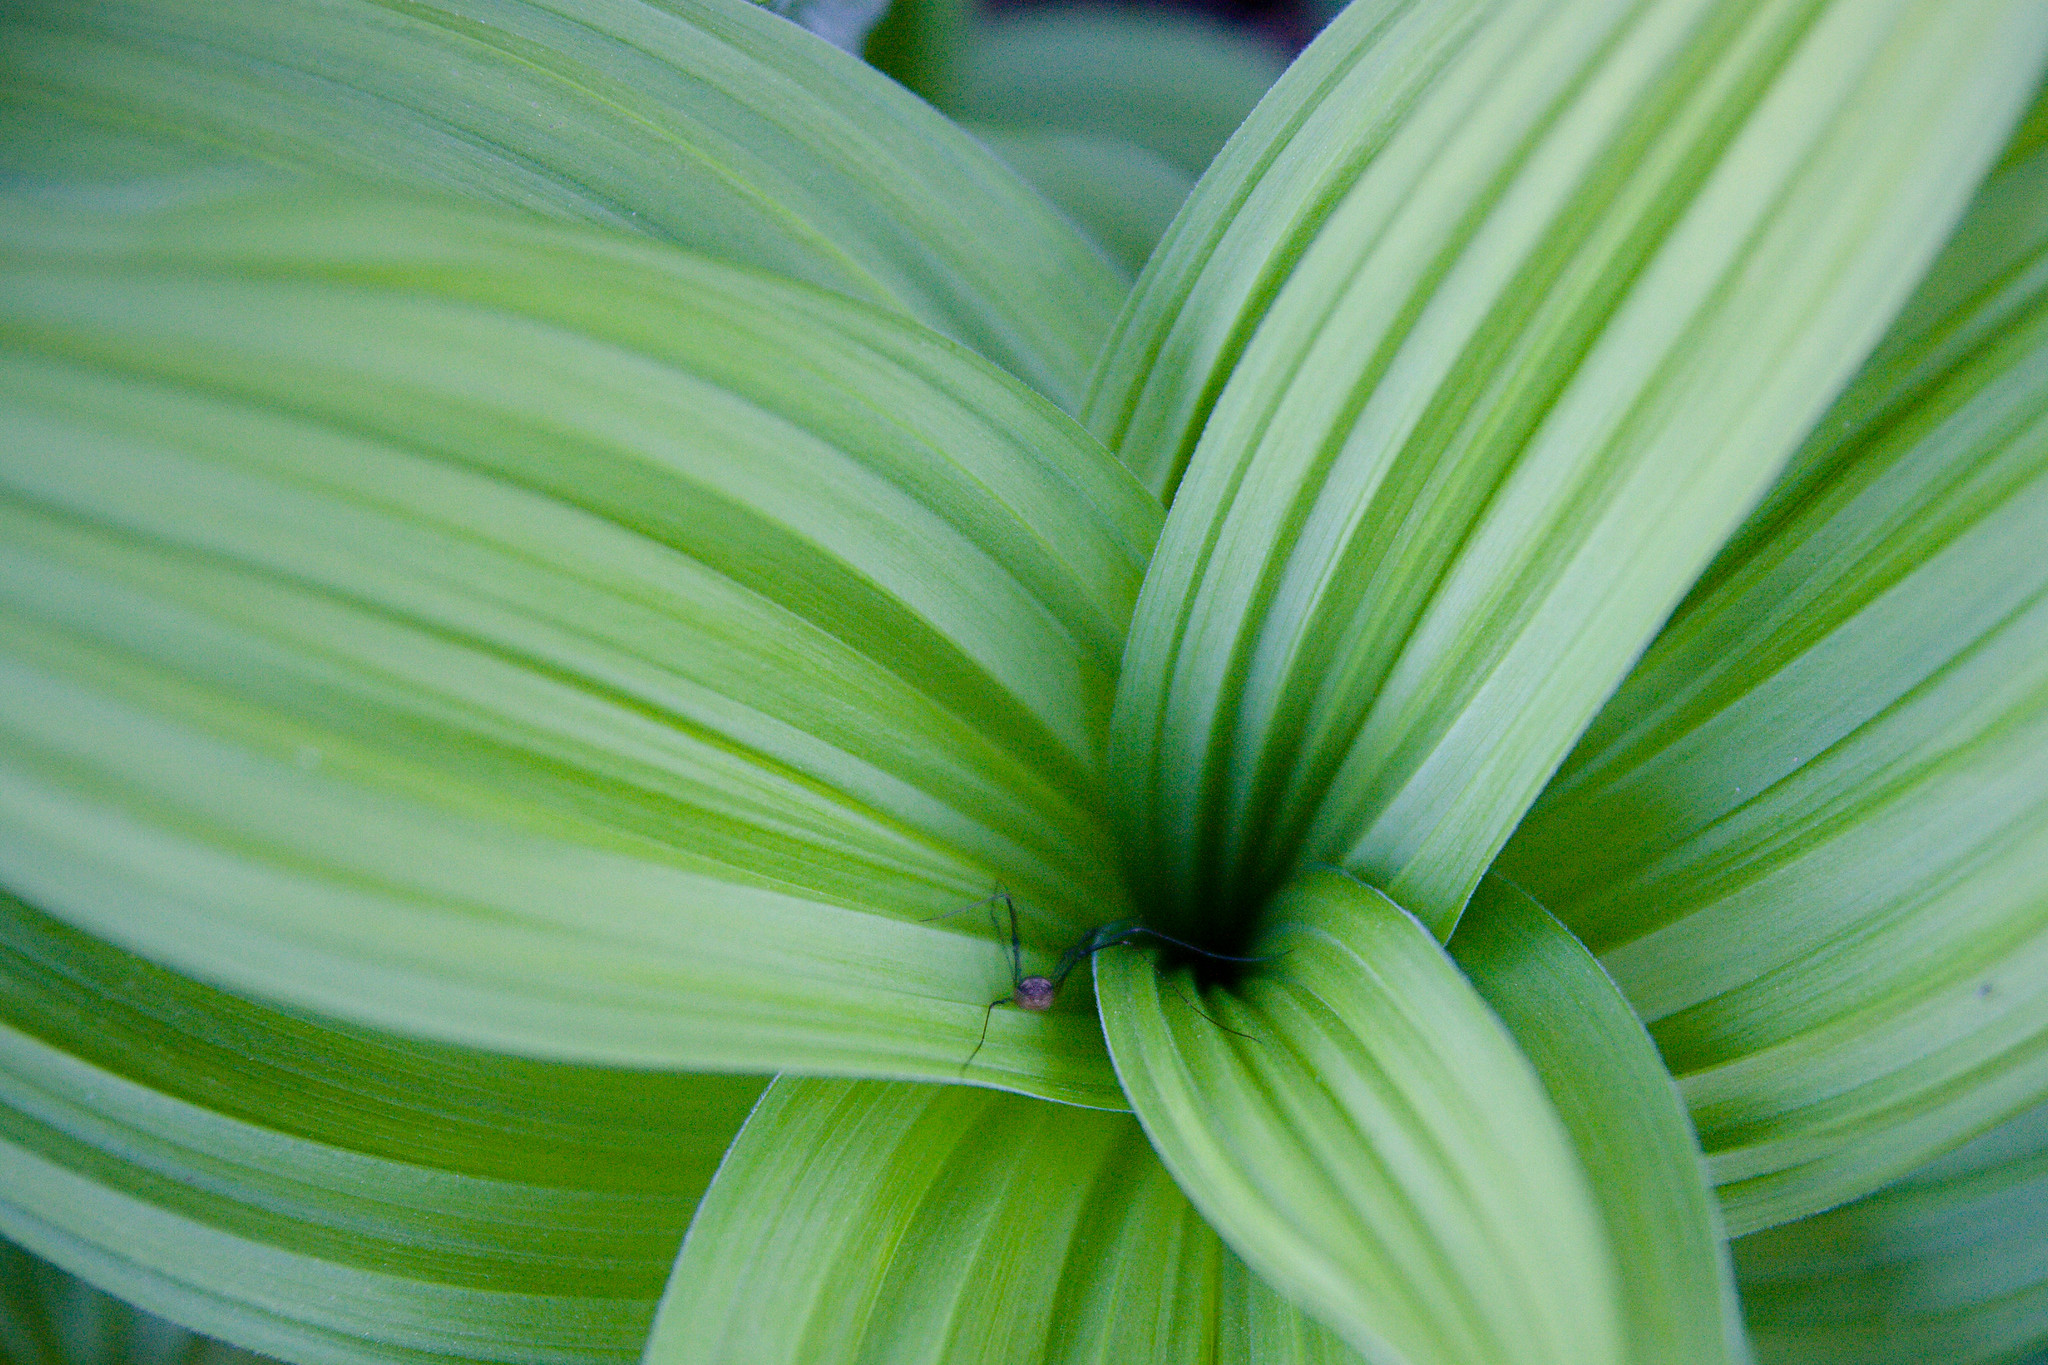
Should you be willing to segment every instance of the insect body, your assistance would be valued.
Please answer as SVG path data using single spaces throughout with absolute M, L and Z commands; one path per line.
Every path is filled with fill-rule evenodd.
M 1041 976 L 1030 976 L 1018 980 L 1009 999 L 1016 1007 L 1036 1012 L 1048 1010 L 1054 1002 L 1058 986 L 1052 979 Z
M 1235 962 L 1254 962 L 1266 959 L 1237 957 L 1214 953 L 1142 925 L 1116 924 L 1099 927 L 1064 952 L 1049 976 L 1023 974 L 1017 910 L 1013 898 L 999 887 L 990 897 L 937 918 L 943 919 L 986 904 L 999 937 L 1004 929 L 999 914 L 1008 914 L 1009 952 L 1013 986 L 1009 995 L 992 1000 L 985 1010 L 982 1027 L 974 1049 L 960 1069 L 963 1077 L 984 1045 L 993 1009 L 1005 1004 L 1038 1014 L 1050 1010 L 1064 981 L 1078 965 L 1104 949 L 1127 946 L 1140 938 L 1151 938 L 1209 958 Z

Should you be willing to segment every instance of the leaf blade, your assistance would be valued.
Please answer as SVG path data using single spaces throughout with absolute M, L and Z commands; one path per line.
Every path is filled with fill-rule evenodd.
M 1121 625 L 1153 517 L 1142 492 L 1051 407 L 933 334 L 816 293 L 629 240 L 453 206 L 291 204 L 244 218 L 210 209 L 48 241 L 26 224 L 8 295 L 22 354 L 10 362 L 10 762 L 11 880 L 74 920 L 199 974 L 389 1026 L 547 1055 L 742 1070 L 808 1065 L 952 1075 L 969 1048 L 1002 957 L 977 919 L 921 925 L 1005 882 L 1032 900 L 1031 949 L 1055 952 L 1116 898 L 1092 785 Z M 1079 1011 L 992 1032 L 990 1074 L 1022 1067 L 1061 1094 L 1117 1103 L 1091 1020 Z M 238 933 L 198 938 L 178 926 L 226 914 Z
M 1251 1275 L 1189 1208 L 1129 1118 L 960 1087 L 784 1080 L 775 1083 L 729 1155 L 678 1259 L 646 1357 L 656 1365 L 689 1362 L 1015 1361 L 1343 1362 L 1357 1359 Z
M 1601 953 L 1682 1079 L 1734 1228 L 1749 1231 L 1864 1194 L 2038 1098 L 2044 1083 L 2032 993 L 2039 979 L 2040 580 L 2030 550 L 2042 525 L 2044 231 L 2048 231 L 2048 163 L 2037 150 L 2000 170 L 1892 336 L 1796 459 L 1788 483 L 1765 504 L 1605 710 L 1503 857 L 1503 865 L 1540 894 Z
M 2048 1277 L 2041 1263 L 2041 1196 L 2048 1174 L 2048 1110 L 2025 1113 L 1887 1189 L 1835 1210 L 1746 1237 L 1735 1246 L 1755 1333 L 1773 1359 L 1789 1362 L 1950 1360 L 1974 1363 L 2025 1359 L 2048 1340 Z
M 9 896 L 0 910 L 0 1218 L 7 1235 L 125 1298 L 205 1333 L 290 1359 L 627 1361 L 635 1358 L 687 1217 L 763 1084 L 758 1078 L 669 1076 L 529 1062 L 415 1041 L 261 1007 L 154 966 L 69 930 Z
M 1100 6 L 1053 13 L 1022 12 L 983 20 L 961 46 L 947 86 L 934 102 L 959 120 L 1112 137 L 1147 148 L 1190 177 L 1198 176 L 1284 68 L 1279 51 L 1244 32 L 1191 15 L 1167 13 L 1135 15 Z
M 1639 1020 L 1594 958 L 1536 902 L 1499 879 L 1491 877 L 1479 890 L 1446 948 L 1537 1068 L 1590 1176 L 1619 1263 L 1628 1268 L 1621 1281 L 1631 1360 L 1746 1362 L 1750 1357 L 1718 1208 L 1705 1178 L 1704 1162 L 1681 1099 Z
M 2038 11 L 1842 5 L 1759 9 L 1674 5 L 1651 10 L 1510 8 L 1492 16 L 1430 80 L 1284 277 L 1207 419 L 1192 474 L 1177 496 L 1134 621 L 1115 727 L 1117 803 L 1146 909 L 1197 940 L 1223 935 L 1296 867 L 1332 861 L 1381 885 L 1446 934 L 1471 888 L 1600 702 L 1880 332 L 1949 227 L 2033 85 L 2044 39 Z M 1216 269 L 1241 276 L 1264 265 L 1220 258 Z
M 1250 1265 L 1316 1314 L 1369 1359 L 1420 1361 L 1622 1360 L 1616 1271 L 1582 1169 L 1538 1080 L 1503 1029 L 1424 929 L 1379 895 L 1333 871 L 1310 873 L 1270 910 L 1258 953 L 1278 960 L 1248 976 L 1235 993 L 1211 990 L 1198 1005 L 1179 976 L 1169 989 L 1147 953 L 1106 952 L 1095 959 L 1105 1032 L 1134 1110 L 1178 1182 Z
M 461 0 L 444 6 L 166 3 L 49 6 L 12 15 L 0 77 L 14 91 L 7 142 L 18 174 L 63 182 L 124 178 L 222 162 L 441 191 L 634 229 L 720 257 L 786 274 L 899 310 L 981 350 L 1067 406 L 1076 405 L 1096 347 L 1124 291 L 1100 253 L 971 139 L 863 64 L 742 0 L 683 0 L 659 6 L 592 0 Z

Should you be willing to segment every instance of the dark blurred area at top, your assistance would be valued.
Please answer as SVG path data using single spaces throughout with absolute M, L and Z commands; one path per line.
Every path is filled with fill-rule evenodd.
M 1173 3 L 1118 6 L 1127 14 L 1195 15 L 1246 31 L 1272 43 L 1284 57 L 1291 58 L 1314 37 L 1323 20 L 1302 0 L 1177 0 Z M 1075 7 L 1070 0 L 985 0 L 981 8 L 992 15 L 1007 15 L 1029 11 L 1057 11 Z
M 895 0 L 864 43 L 865 58 L 957 121 L 1092 236 L 1111 258 L 1133 273 L 1141 269 L 1208 164 L 1335 6 L 1334 0 L 1192 0 L 1142 7 L 1013 0 Z

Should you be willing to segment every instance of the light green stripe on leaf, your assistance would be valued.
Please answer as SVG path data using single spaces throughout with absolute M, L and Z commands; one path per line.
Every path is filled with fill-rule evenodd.
M 1772 496 L 1602 713 L 1503 856 L 1503 864 L 1600 952 L 1682 1082 L 1734 1229 L 1765 1227 L 1864 1194 L 2048 1092 L 2048 654 L 2048 579 L 2039 550 L 2048 515 L 2048 153 L 2037 151 L 1994 177 L 1894 333 L 1795 460 L 1792 490 Z
M 1718 1210 L 1705 1177 L 1704 1161 L 1681 1099 L 1640 1022 L 1592 955 L 1525 893 L 1494 877 L 1481 884 L 1447 948 L 1483 999 L 1500 1016 L 1544 1083 L 1589 1175 L 1622 1274 L 1620 1284 L 1631 1361 L 1676 1365 L 1680 1362 L 1742 1362 L 1749 1358 Z
M 1170 501 L 1225 381 L 1279 286 L 1338 200 L 1493 5 L 1488 0 L 1424 3 L 1413 0 L 1367 0 L 1352 4 L 1286 70 L 1215 159 L 1170 230 L 1106 343 L 1089 391 L 1086 420 L 1149 487 Z
M 1734 1248 L 1760 1360 L 1769 1365 L 1910 1365 L 1937 1360 L 1949 1365 L 1975 1365 L 2036 1360 L 2048 1341 L 2048 1106 L 2027 1112 L 1883 1191 L 1837 1209 L 1744 1238 Z
M 1016 1365 L 1139 1362 L 1173 1365 L 1355 1365 L 1357 1358 L 1253 1276 L 1191 1208 L 1130 1118 L 964 1087 L 782 1079 L 773 1084 L 727 1157 L 689 1232 L 649 1343 L 647 1365 L 816 1365 L 873 1360 L 905 1365 L 1002 1360 Z
M 1432 73 L 1389 108 L 1338 83 L 1325 96 L 1374 131 L 1351 181 L 1335 186 L 1307 167 L 1280 184 L 1307 206 L 1342 193 L 1289 266 L 1219 250 L 1207 268 L 1242 280 L 1256 329 L 1228 372 L 1159 545 L 1133 624 L 1112 749 L 1116 797 L 1147 912 L 1197 938 L 1244 919 L 1294 868 L 1329 861 L 1376 883 L 1441 935 L 1566 750 L 1664 618 L 1873 344 L 1947 234 L 2035 84 L 2048 36 L 2048 11 L 2032 3 L 1667 1 L 1633 5 L 1532 0 L 1500 7 L 1454 42 L 1392 22 L 1376 60 Z M 1232 307 L 1188 322 L 1209 337 L 1254 326 Z M 1333 28 L 1324 41 L 1364 41 L 1359 22 Z M 1185 372 L 1185 357 L 1160 349 L 1149 364 Z
M 422 5 L 381 0 L 127 0 L 114 4 L 59 2 L 9 10 L 0 32 L 0 164 L 27 178 L 92 183 L 230 163 L 442 190 L 573 220 L 612 223 L 889 306 L 969 344 L 1072 408 L 1124 289 L 1108 262 L 1039 197 L 956 127 L 862 63 L 743 0 L 450 0 Z
M 9 896 L 0 909 L 0 1232 L 126 1299 L 199 1331 L 292 1360 L 630 1361 L 636 1357 L 690 1211 L 763 1084 L 756 1078 L 686 1076 L 562 1066 L 413 1041 L 263 1007 L 183 978 L 65 928 Z
M 192 973 L 387 1027 L 551 1057 L 724 1069 L 955 1075 L 1006 967 L 979 916 L 920 924 L 1004 885 L 1026 897 L 1032 952 L 1056 952 L 1119 905 L 1096 779 L 1119 633 L 1157 511 L 1124 473 L 1051 405 L 935 334 L 824 294 L 622 237 L 475 209 L 315 199 L 76 224 L 18 215 L 0 302 L 10 349 L 1 477 L 0 875 L 61 918 Z M 984 1072 L 1068 1097 L 1117 1104 L 1094 1023 L 1079 1009 L 992 1030 Z
M 1455 1365 L 1550 1361 L 1587 1365 L 1626 1359 L 1618 1274 L 1593 1196 L 1567 1134 L 1529 1062 L 1427 930 L 1378 893 L 1327 869 L 1302 877 L 1270 907 L 1256 951 L 1263 959 L 1237 988 L 1194 995 L 1186 972 L 1159 973 L 1155 954 L 1113 949 L 1095 958 L 1104 1029 L 1134 1111 L 1182 1188 L 1248 1263 L 1375 1360 Z

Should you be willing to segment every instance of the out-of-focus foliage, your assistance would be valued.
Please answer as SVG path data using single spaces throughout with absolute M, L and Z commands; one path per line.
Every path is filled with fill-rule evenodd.
M 269 1358 L 204 1338 L 125 1303 L 6 1242 L 0 1240 L 0 1356 L 13 1365 L 265 1365 Z
M 2048 1106 L 2031 1110 L 1875 1194 L 1823 1214 L 1740 1239 L 1733 1247 L 1757 1354 L 1763 1365 L 1907 1365 L 1936 1360 L 1962 1365 L 2039 1360 L 2048 1340 Z
M 1094 236 L 1127 269 L 1137 274 L 1199 175 L 1286 66 L 1276 47 L 1224 25 L 1164 8 L 1081 4 L 1043 10 L 979 13 L 961 0 L 906 0 L 868 40 L 868 58 L 964 124 Z

